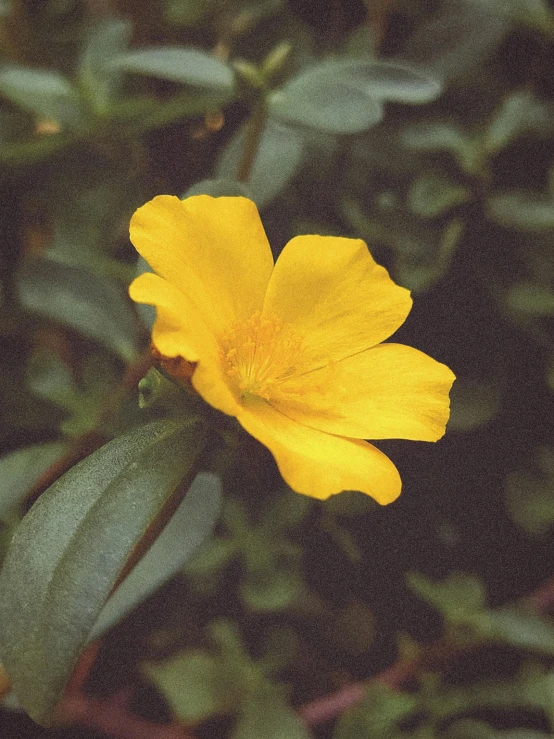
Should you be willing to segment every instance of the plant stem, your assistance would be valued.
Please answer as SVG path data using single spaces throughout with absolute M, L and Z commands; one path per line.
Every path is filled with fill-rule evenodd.
M 409 679 L 416 678 L 420 670 L 431 669 L 435 671 L 446 666 L 473 647 L 467 645 L 451 644 L 440 639 L 425 648 L 420 655 L 408 661 L 400 660 L 366 681 L 351 682 L 343 686 L 335 692 L 313 700 L 299 707 L 298 714 L 308 726 L 316 726 L 335 719 L 348 709 L 360 702 L 366 694 L 366 687 L 371 684 L 381 684 L 397 691 L 401 690 Z M 554 608 L 554 575 L 533 592 L 518 601 L 523 607 L 544 615 Z
M 374 35 L 375 51 L 376 56 L 379 55 L 386 30 L 387 23 L 391 2 L 390 0 L 377 0 L 377 2 L 369 6 L 368 11 L 368 20 L 370 28 Z
M 246 138 L 241 160 L 239 164 L 237 175 L 237 181 L 245 183 L 250 179 L 253 166 L 265 125 L 266 119 L 265 101 L 259 101 L 254 107 L 247 124 L 246 133 Z

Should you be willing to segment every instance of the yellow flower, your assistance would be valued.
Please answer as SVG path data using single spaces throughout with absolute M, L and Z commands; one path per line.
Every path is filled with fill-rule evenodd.
M 255 204 L 246 198 L 197 196 L 183 200 L 162 194 L 138 209 L 131 220 L 130 237 L 136 248 L 157 274 L 143 273 L 129 287 L 133 301 L 155 305 L 158 311 L 151 339 L 161 356 L 196 363 L 191 384 L 212 407 L 237 418 L 242 427 L 271 451 L 286 482 L 294 491 L 322 499 L 346 489 L 363 491 L 384 505 L 400 494 L 401 482 L 397 469 L 387 456 L 363 439 L 398 438 L 435 441 L 443 435 L 449 412 L 448 393 L 455 377 L 449 369 L 418 350 L 401 344 L 383 343 L 406 319 L 412 304 L 409 291 L 393 283 L 385 269 L 374 262 L 363 240 L 309 235 L 295 237 L 285 246 L 275 265 Z

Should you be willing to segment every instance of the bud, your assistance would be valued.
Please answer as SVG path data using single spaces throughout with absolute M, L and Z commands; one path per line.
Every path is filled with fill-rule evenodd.
M 267 82 L 272 81 L 281 74 L 292 50 L 292 46 L 289 42 L 284 41 L 273 48 L 263 61 L 261 68 L 262 75 Z

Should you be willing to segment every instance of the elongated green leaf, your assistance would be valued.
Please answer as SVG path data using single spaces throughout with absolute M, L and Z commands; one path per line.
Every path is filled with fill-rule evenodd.
M 554 655 L 554 628 L 547 620 L 538 614 L 514 606 L 487 612 L 479 623 L 485 635 L 496 641 L 550 656 Z
M 495 195 L 490 198 L 488 204 L 488 212 L 492 220 L 507 228 L 513 228 L 526 231 L 542 231 L 554 229 L 554 199 L 546 197 L 541 194 L 521 191 L 516 191 Z
M 221 618 L 213 620 L 208 628 L 216 650 L 213 654 L 197 650 L 188 650 L 174 655 L 161 663 L 148 663 L 144 665 L 144 670 L 148 678 L 158 687 L 178 719 L 187 723 L 201 721 L 213 715 L 240 710 L 244 702 L 248 700 L 253 689 L 263 678 L 257 666 L 252 661 L 245 649 L 235 624 Z
M 388 100 L 409 103 L 426 103 L 436 98 L 441 90 L 441 82 L 409 66 L 398 62 L 366 61 L 351 59 L 322 62 L 298 75 L 273 95 L 270 101 L 270 112 L 281 119 L 313 126 L 334 133 L 355 133 L 366 129 L 378 122 L 383 114 L 383 102 Z
M 182 0 L 168 0 L 165 5 L 165 18 L 171 24 L 187 26 L 193 26 L 197 25 L 208 15 L 212 14 L 217 6 L 214 0 L 187 0 L 187 2 L 182 2 Z
M 489 7 L 489 3 L 478 0 L 442 0 L 436 12 L 425 13 L 425 19 L 411 35 L 401 51 L 402 58 L 416 64 L 445 79 L 460 79 L 487 57 L 510 28 L 509 20 Z M 498 0 L 499 3 L 506 4 L 503 0 Z
M 26 141 L 0 144 L 0 163 L 4 165 L 11 166 L 29 165 L 51 156 L 70 144 L 72 140 L 70 136 L 61 133 L 47 136 L 42 136 Z
M 55 121 L 69 128 L 75 128 L 81 121 L 81 112 L 77 92 L 66 78 L 54 71 L 34 69 L 9 65 L 0 70 L 0 94 L 4 95 L 22 108 L 42 118 Z
M 360 702 L 353 705 L 340 716 L 335 730 L 334 739 L 355 739 L 359 737 L 373 738 L 391 736 L 395 725 L 409 716 L 417 707 L 417 701 L 415 697 L 393 691 L 379 684 L 374 684 L 367 687 L 365 696 Z
M 135 308 L 140 318 L 145 326 L 149 331 L 151 330 L 156 318 L 156 309 L 153 305 L 137 304 Z M 152 272 L 150 265 L 140 255 L 136 261 L 135 276 L 137 277 L 146 272 Z
M 554 292 L 546 286 L 529 282 L 524 282 L 514 285 L 507 293 L 505 299 L 505 305 L 511 313 L 522 316 L 547 317 L 554 315 Z M 552 210 L 554 214 L 554 205 Z
M 308 729 L 300 718 L 272 686 L 263 682 L 245 703 L 242 714 L 239 719 L 232 734 L 232 739 L 274 739 L 309 739 Z
M 242 183 L 232 179 L 207 179 L 199 182 L 190 187 L 182 197 L 182 199 L 195 195 L 206 194 L 215 197 L 244 197 L 252 199 L 252 194 L 248 186 Z
M 90 636 L 91 641 L 108 629 L 173 576 L 177 574 L 191 555 L 210 533 L 220 509 L 221 493 L 221 482 L 215 474 L 201 473 L 197 477 L 175 513 L 151 547 L 109 599 L 101 613 Z
M 105 112 L 116 93 L 123 71 L 111 63 L 114 57 L 124 51 L 131 36 L 132 28 L 129 21 L 121 19 L 109 18 L 98 23 L 91 29 L 80 61 L 78 72 L 78 78 L 80 85 L 91 101 L 95 110 L 100 113 Z
M 477 171 L 481 163 L 482 153 L 480 142 L 476 139 L 471 138 L 455 124 L 439 122 L 418 123 L 406 129 L 402 136 L 403 143 L 409 148 L 422 151 L 438 151 L 442 150 L 449 151 L 453 155 L 464 170 L 471 173 Z
M 304 150 L 304 142 L 300 133 L 294 129 L 269 118 L 261 137 L 248 182 L 248 189 L 257 205 L 262 207 L 272 201 L 281 191 L 294 175 L 302 162 Z M 224 150 L 216 169 L 216 177 L 224 179 L 236 178 L 246 139 L 246 126 L 242 126 L 231 139 Z
M 486 0 L 483 4 L 499 15 L 503 15 L 514 21 L 543 31 L 551 34 L 554 27 L 554 14 L 549 6 L 547 0 Z
M 64 453 L 66 446 L 63 442 L 49 442 L 43 444 L 39 444 L 20 449 L 0 457 L 0 518 L 6 519 L 12 516 L 29 490 L 47 469 L 54 462 Z
M 119 68 L 129 72 L 157 77 L 179 83 L 185 83 L 204 88 L 231 91 L 234 85 L 234 75 L 232 70 L 228 65 L 202 50 L 192 48 L 167 46 L 163 47 L 148 48 L 121 54 L 114 59 L 113 64 Z
M 484 135 L 484 147 L 489 154 L 493 154 L 507 147 L 509 143 L 526 131 L 534 130 L 549 132 L 552 127 L 552 117 L 551 110 L 541 101 L 536 98 L 530 90 L 519 90 L 506 97 L 496 112 Z
M 325 63 L 300 74 L 271 96 L 269 102 L 269 111 L 272 116 L 285 122 L 301 124 L 336 134 L 353 134 L 367 129 L 381 120 L 383 113 L 383 106 L 380 98 L 370 94 L 358 77 L 351 75 L 341 63 Z
M 229 698 L 240 698 L 232 694 L 231 680 L 220 659 L 202 651 L 196 650 L 175 655 L 161 663 L 148 664 L 143 667 L 146 675 L 158 688 L 179 720 L 186 722 L 199 722 L 233 709 L 233 702 Z
M 458 184 L 437 173 L 431 172 L 426 172 L 415 179 L 410 188 L 408 195 L 408 203 L 411 210 L 416 214 L 424 218 L 435 218 L 454 206 L 467 201 L 471 199 L 471 193 L 468 188 Z
M 136 325 L 132 309 L 122 290 L 115 282 L 104 277 L 100 277 L 82 269 L 60 264 L 44 258 L 27 264 L 20 274 L 19 289 L 20 300 L 27 309 L 70 326 L 83 334 L 100 342 L 117 353 L 126 360 L 130 360 L 136 355 L 137 347 Z
M 447 578 L 441 582 L 433 582 L 420 573 L 407 573 L 407 581 L 410 588 L 429 603 L 436 608 L 452 623 L 466 623 L 472 620 L 473 616 L 483 611 L 485 606 L 485 589 L 481 581 L 475 576 L 462 573 L 453 573 Z
M 184 424 L 159 420 L 136 430 L 107 444 L 70 470 L 43 494 L 17 529 L 0 576 L 0 657 L 10 677 L 15 694 L 29 715 L 39 723 L 48 723 L 84 644 L 128 558 L 179 484 L 189 472 L 204 443 L 204 434 L 198 423 Z
M 394 61 L 372 61 L 370 62 L 345 63 L 345 71 L 360 84 L 365 91 L 372 96 L 385 100 L 408 104 L 423 104 L 435 100 L 441 92 L 442 85 L 439 79 L 405 63 Z

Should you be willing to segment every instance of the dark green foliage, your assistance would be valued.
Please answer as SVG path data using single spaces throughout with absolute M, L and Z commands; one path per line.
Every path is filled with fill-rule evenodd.
M 0 652 L 18 697 L 29 714 L 39 722 L 48 722 L 80 652 L 127 560 L 148 528 L 157 517 L 176 488 L 190 471 L 205 439 L 199 424 L 192 422 L 186 425 L 160 420 L 112 441 L 74 467 L 49 488 L 23 520 L 14 537 L 0 579 L 0 608 L 3 627 L 0 639 Z
M 86 643 L 99 638 L 103 647 L 83 692 L 94 737 L 129 736 L 129 715 L 154 737 L 170 715 L 204 739 L 553 739 L 554 589 L 554 84 L 554 6 L 546 0 L 231 0 L 160 0 L 152 3 L 13 0 L 0 4 L 0 227 L 0 402 L 2 410 L 0 462 L 0 655 L 15 690 L 0 712 L 0 737 L 18 737 L 16 705 L 47 725 Z M 276 255 L 289 238 L 304 232 L 364 238 L 376 259 L 414 293 L 414 310 L 393 340 L 415 346 L 450 365 L 457 375 L 447 436 L 436 445 L 389 441 L 379 445 L 396 460 L 404 483 L 401 499 L 387 509 L 352 491 L 320 503 L 285 490 L 270 454 L 152 362 L 149 346 L 154 310 L 130 304 L 126 286 L 146 266 L 128 244 L 128 221 L 137 207 L 159 193 L 243 195 L 256 201 Z M 119 690 L 133 692 L 135 700 L 110 729 L 98 719 Z M 87 729 L 79 724 L 39 735 L 82 739 Z M 56 721 L 71 724 L 63 699 Z

